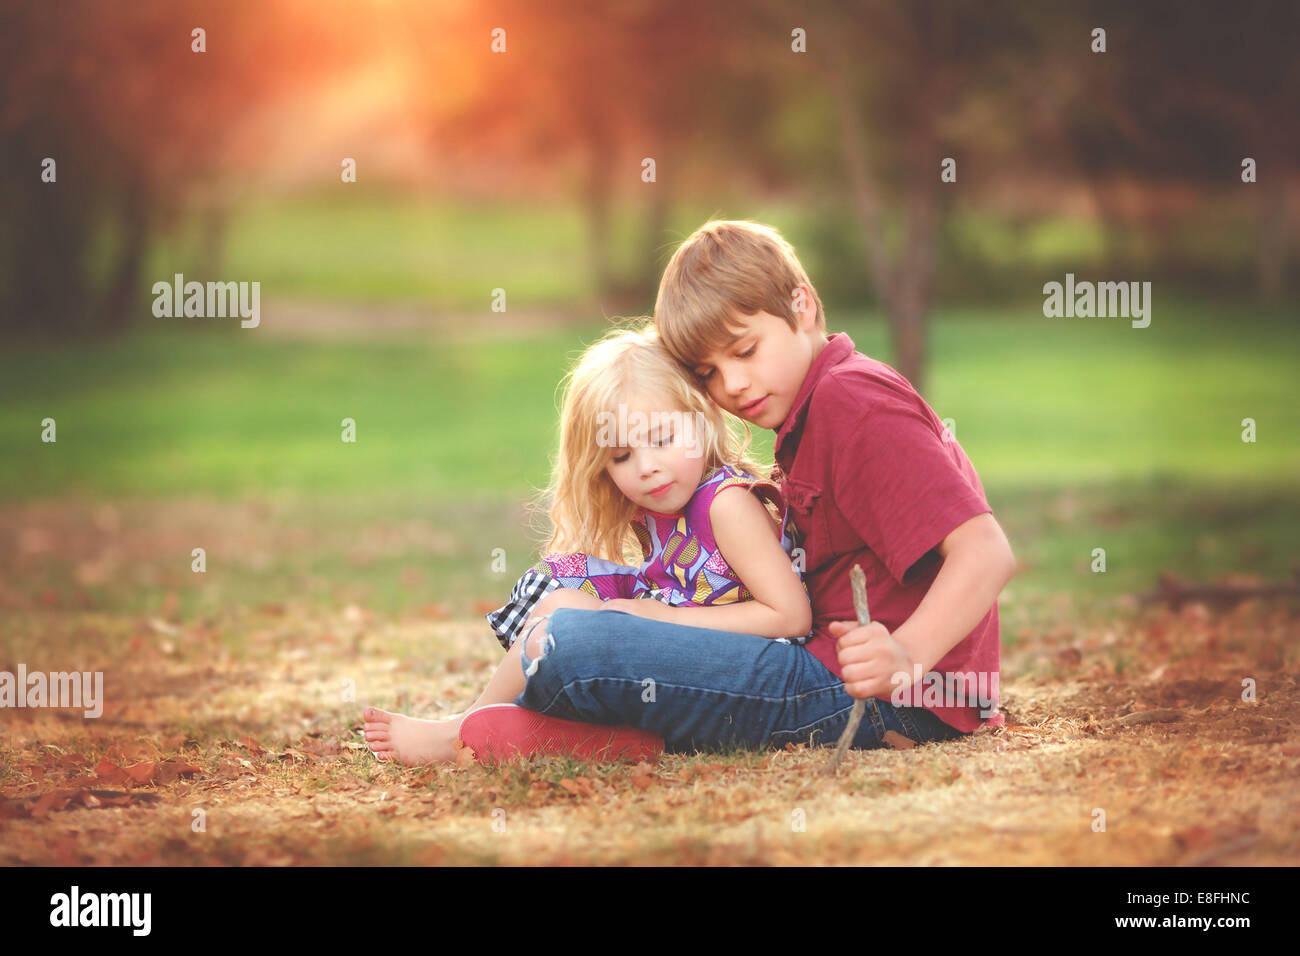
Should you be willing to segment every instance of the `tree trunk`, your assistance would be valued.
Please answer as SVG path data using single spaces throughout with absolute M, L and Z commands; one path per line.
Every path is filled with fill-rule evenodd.
M 1281 300 L 1284 289 L 1288 247 L 1288 218 L 1286 181 L 1275 176 L 1264 183 L 1259 184 L 1260 194 L 1256 256 L 1256 274 L 1259 297 L 1266 303 L 1275 304 Z
M 149 233 L 149 212 L 143 187 L 128 188 L 121 210 L 122 229 L 121 246 L 115 266 L 101 300 L 93 331 L 99 333 L 118 332 L 130 324 L 134 305 L 140 301 L 141 274 L 147 249 Z
M 589 253 L 595 290 L 598 297 L 603 298 L 611 291 L 613 282 L 610 252 L 611 230 L 612 171 L 609 160 L 614 147 L 605 124 L 593 115 L 584 128 L 587 157 L 586 181 L 583 192 L 583 207 L 587 221 Z
M 652 309 L 662 269 L 666 264 L 665 255 L 672 250 L 665 247 L 668 220 L 672 202 L 669 183 L 664 180 L 646 185 L 650 192 L 644 237 L 644 250 L 641 256 L 636 293 L 639 298 L 648 298 Z
M 86 256 L 89 243 L 88 217 L 81 207 L 75 188 L 65 189 L 62 184 L 24 184 L 10 191 L 14 201 L 6 227 L 13 253 L 9 268 L 9 302 L 1 312 L 0 324 L 17 333 L 41 336 L 70 332 L 83 325 L 86 299 Z
M 927 290 L 915 280 L 901 282 L 895 295 L 889 306 L 889 319 L 894 349 L 895 367 L 919 392 L 923 392 L 927 355 L 928 321 L 929 308 Z
M 927 358 L 928 327 L 937 270 L 937 238 L 941 213 L 939 168 L 940 152 L 934 133 L 935 110 L 932 89 L 923 89 L 918 98 L 918 120 L 909 137 L 908 150 L 910 170 L 905 191 L 906 231 L 896 269 L 894 286 L 889 302 L 890 319 L 897 370 L 905 376 L 918 391 L 923 391 Z

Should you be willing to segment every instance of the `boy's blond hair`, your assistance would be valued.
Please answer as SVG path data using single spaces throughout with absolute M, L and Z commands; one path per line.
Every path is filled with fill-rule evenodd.
M 638 563 L 642 560 L 633 525 L 637 507 L 621 493 L 605 469 L 609 450 L 599 445 L 601 413 L 611 413 L 634 393 L 649 394 L 668 411 L 677 410 L 697 416 L 705 474 L 724 464 L 766 479 L 769 473 L 748 458 L 748 435 L 742 439 L 733 427 L 740 421 L 717 407 L 698 390 L 664 348 L 649 318 L 641 317 L 633 328 L 615 328 L 589 347 L 560 384 L 564 390 L 559 423 L 559 446 L 545 498 L 551 528 L 542 554 L 579 551 L 621 563 Z
M 797 329 L 793 292 L 801 283 L 810 290 L 819 331 L 826 331 L 822 303 L 789 242 L 774 228 L 747 221 L 712 220 L 703 225 L 681 244 L 666 267 L 659 287 L 654 319 L 664 345 L 682 365 L 689 367 L 731 340 L 736 314 L 752 315 L 762 311 L 784 319 L 793 331 Z

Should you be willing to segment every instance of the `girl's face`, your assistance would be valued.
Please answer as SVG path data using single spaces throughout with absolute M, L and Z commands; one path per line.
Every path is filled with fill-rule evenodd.
M 680 514 L 694 494 L 703 476 L 705 461 L 703 450 L 704 432 L 700 414 L 672 408 L 661 401 L 657 403 L 644 394 L 634 394 L 623 404 L 603 417 L 596 440 L 606 461 L 606 471 L 624 496 L 640 507 L 660 514 Z

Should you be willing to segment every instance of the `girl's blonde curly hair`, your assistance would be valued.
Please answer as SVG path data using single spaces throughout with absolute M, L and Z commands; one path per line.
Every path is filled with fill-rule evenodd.
M 545 510 L 551 527 L 542 554 L 578 551 L 621 563 L 639 563 L 643 558 L 633 530 L 637 506 L 621 493 L 606 470 L 608 450 L 597 441 L 602 422 L 634 394 L 651 397 L 655 407 L 692 415 L 697 422 L 706 475 L 724 464 L 766 479 L 770 472 L 747 457 L 751 438 L 748 425 L 716 406 L 697 385 L 691 372 L 678 364 L 664 347 L 650 319 L 642 317 L 633 326 L 613 329 L 589 347 L 559 385 L 564 392 L 560 410 L 558 445 L 551 476 L 538 510 Z

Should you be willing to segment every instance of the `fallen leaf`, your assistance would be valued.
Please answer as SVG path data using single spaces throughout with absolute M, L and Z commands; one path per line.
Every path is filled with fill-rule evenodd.
M 456 753 L 456 763 L 458 767 L 465 767 L 473 765 L 476 760 L 475 751 L 467 745 L 461 744 Z
M 1177 710 L 1169 709 L 1147 709 L 1145 710 L 1136 710 L 1132 713 L 1115 719 L 1110 722 L 1116 725 L 1127 726 L 1150 723 L 1180 721 L 1183 717 L 1183 713 Z
M 172 758 L 158 765 L 158 782 L 162 784 L 170 783 L 179 777 L 202 774 L 202 769 L 179 758 Z
M 81 807 L 94 809 L 103 806 L 128 806 L 134 803 L 154 803 L 160 798 L 155 794 L 144 792 L 139 793 L 89 789 L 72 789 L 62 788 L 44 793 L 40 797 L 16 798 L 0 803 L 0 818 L 19 818 L 23 817 L 42 818 L 50 812 Z
M 128 785 L 132 782 L 132 778 L 119 767 L 113 764 L 104 757 L 96 766 L 94 772 L 97 778 L 117 784 Z
M 123 768 L 123 772 L 137 784 L 148 784 L 153 778 L 158 766 L 156 762 L 140 762 L 129 767 Z
M 31 816 L 37 818 L 44 816 L 53 810 L 62 810 L 66 805 L 70 798 L 71 791 L 55 790 L 43 794 L 31 810 Z
M 137 762 L 151 759 L 157 756 L 157 752 L 152 743 L 141 741 L 123 743 L 108 752 L 115 759 L 120 759 L 123 763 L 130 762 Z
M 916 746 L 915 741 L 898 732 L 891 730 L 887 730 L 883 736 L 883 741 L 895 749 L 910 749 Z

